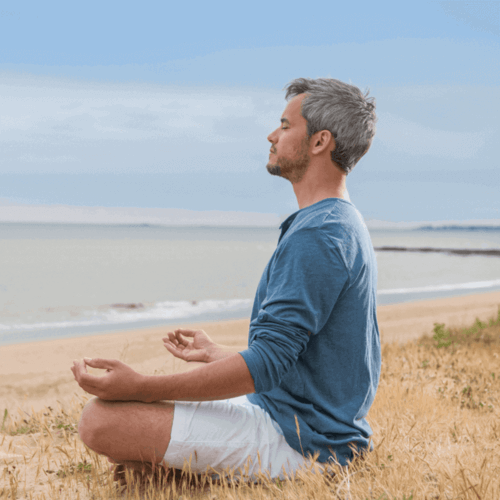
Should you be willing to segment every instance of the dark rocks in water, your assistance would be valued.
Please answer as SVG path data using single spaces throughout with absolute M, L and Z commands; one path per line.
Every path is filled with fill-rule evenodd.
M 115 304 L 112 304 L 111 307 L 121 309 L 140 309 L 144 308 L 144 305 L 141 303 L 119 303 Z
M 492 225 L 448 225 L 442 226 L 436 225 L 438 226 L 422 226 L 414 229 L 420 231 L 500 231 L 500 226 Z
M 442 248 L 420 247 L 422 248 L 410 247 L 403 247 L 383 246 L 381 247 L 375 247 L 374 250 L 378 251 L 415 252 L 419 252 L 428 253 L 433 252 L 467 256 L 468 255 L 499 256 L 500 256 L 500 249 L 464 249 Z

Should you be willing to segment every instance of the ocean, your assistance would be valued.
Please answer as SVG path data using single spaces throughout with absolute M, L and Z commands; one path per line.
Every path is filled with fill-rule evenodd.
M 109 225 L 0 223 L 0 345 L 86 335 L 140 327 L 248 317 L 257 285 L 264 267 L 275 249 L 279 234 L 279 228 L 225 227 L 172 227 L 145 225 Z M 378 305 L 500 290 L 500 228 L 437 228 L 370 230 L 378 261 Z

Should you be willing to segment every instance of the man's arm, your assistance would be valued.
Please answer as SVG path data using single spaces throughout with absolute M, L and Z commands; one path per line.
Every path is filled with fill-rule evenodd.
M 190 371 L 178 374 L 146 377 L 143 391 L 149 401 L 163 400 L 190 401 L 205 401 L 226 399 L 248 394 L 255 392 L 254 382 L 245 361 L 240 354 L 236 353 L 227 357 Z
M 254 381 L 243 358 L 240 354 L 235 354 L 222 360 L 212 362 L 191 371 L 179 374 L 146 376 L 138 373 L 121 361 L 100 359 L 86 359 L 82 362 L 75 361 L 72 370 L 79 385 L 86 391 L 105 400 L 126 401 L 130 400 L 148 402 L 163 400 L 194 401 L 204 401 L 225 399 L 255 392 Z M 86 365 L 107 370 L 106 374 L 100 377 L 86 373 Z
M 250 326 L 249 347 L 241 353 L 251 373 L 257 393 L 268 392 L 280 385 L 283 379 L 299 358 L 302 353 L 306 351 L 310 336 L 319 333 L 326 323 L 348 279 L 347 271 L 334 239 L 325 231 L 307 227 L 293 232 L 277 247 L 268 276 L 265 298 L 260 302 L 258 315 L 252 319 Z

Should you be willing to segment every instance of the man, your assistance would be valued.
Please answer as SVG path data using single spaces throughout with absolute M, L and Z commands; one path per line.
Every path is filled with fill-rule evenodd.
M 268 171 L 291 181 L 300 209 L 284 221 L 276 251 L 265 269 L 257 290 L 251 318 L 248 347 L 237 352 L 216 344 L 202 331 L 176 330 L 163 339 L 166 348 L 178 358 L 207 362 L 203 366 L 186 373 L 162 376 L 142 376 L 120 361 L 96 359 L 75 362 L 72 370 L 80 387 L 99 397 L 86 404 L 79 426 L 80 438 L 92 449 L 117 462 L 139 461 L 166 464 L 181 469 L 185 460 L 191 460 L 191 470 L 202 473 L 209 466 L 218 471 L 226 467 L 243 467 L 250 456 L 249 475 L 256 475 L 260 466 L 273 477 L 292 473 L 309 457 L 318 454 L 318 461 L 324 463 L 333 460 L 345 466 L 353 456 L 353 448 L 361 453 L 369 448 L 370 427 L 365 418 L 374 398 L 380 375 L 380 345 L 376 314 L 376 261 L 368 232 L 360 215 L 348 199 L 345 182 L 347 174 L 370 147 L 375 131 L 375 103 L 356 87 L 332 79 L 296 79 L 287 86 L 287 105 L 278 128 L 267 137 L 271 144 Z M 102 378 L 87 374 L 86 365 L 108 370 Z

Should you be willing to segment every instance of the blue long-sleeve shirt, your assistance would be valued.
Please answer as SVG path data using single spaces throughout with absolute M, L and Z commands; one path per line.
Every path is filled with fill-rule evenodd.
M 365 417 L 374 399 L 379 380 L 381 361 L 379 333 L 376 316 L 376 260 L 368 231 L 360 214 L 350 202 L 336 198 L 328 198 L 294 213 L 283 222 L 277 247 L 265 269 L 257 289 L 251 318 L 248 348 L 241 353 L 253 378 L 256 392 L 248 396 L 249 400 L 265 409 L 280 426 L 289 445 L 300 453 L 309 454 L 320 453 L 318 460 L 323 463 L 333 458 L 344 466 L 353 455 L 349 443 L 361 450 L 368 448 L 372 431 Z M 296 419 L 299 425 L 300 439 L 297 432 Z

